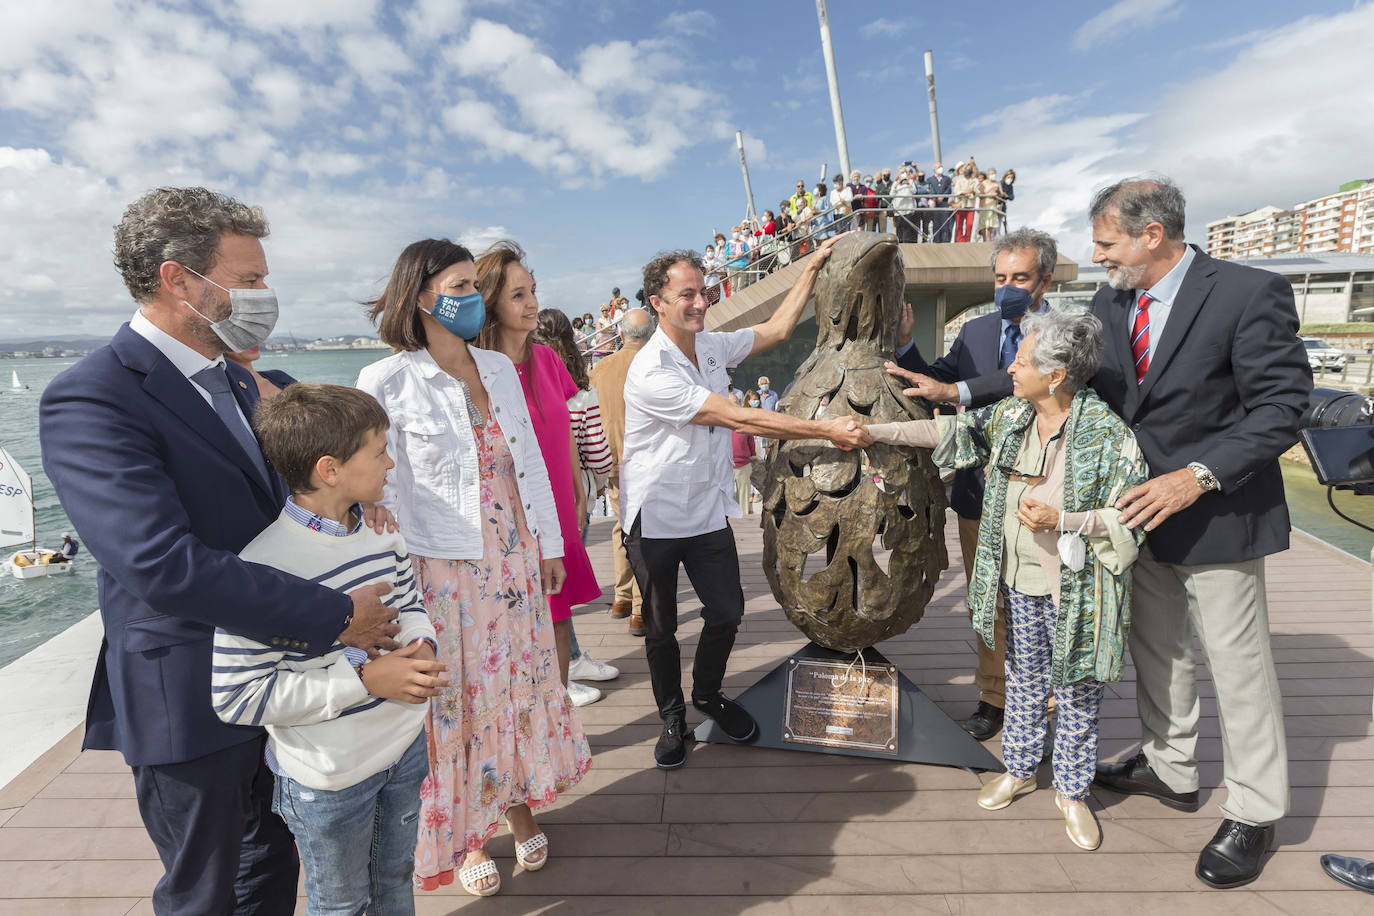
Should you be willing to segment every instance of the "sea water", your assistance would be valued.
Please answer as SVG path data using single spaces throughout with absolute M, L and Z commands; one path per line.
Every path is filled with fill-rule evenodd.
M 96 563 L 84 546 L 71 575 L 25 580 L 14 579 L 8 572 L 8 558 L 15 548 L 0 551 L 5 567 L 0 572 L 0 667 L 9 663 L 96 610 Z M 38 545 L 51 548 L 59 545 L 62 532 L 71 532 L 80 538 L 63 511 L 42 467 L 38 436 L 38 407 L 43 388 L 57 375 L 74 364 L 78 359 L 0 359 L 0 442 L 33 478 Z M 258 369 L 281 369 L 302 381 L 353 384 L 361 367 L 389 355 L 387 350 L 312 351 L 265 355 L 255 364 Z M 8 389 L 12 370 L 30 390 L 17 392 Z

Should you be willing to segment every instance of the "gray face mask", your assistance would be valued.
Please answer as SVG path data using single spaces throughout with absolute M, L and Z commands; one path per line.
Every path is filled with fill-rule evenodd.
M 278 319 L 279 309 L 276 293 L 271 289 L 228 289 L 188 267 L 182 265 L 187 270 L 229 294 L 231 311 L 227 317 L 218 321 L 212 321 L 188 302 L 183 301 L 192 311 L 210 323 L 210 327 L 225 345 L 229 352 L 248 350 L 261 345 L 271 333 Z

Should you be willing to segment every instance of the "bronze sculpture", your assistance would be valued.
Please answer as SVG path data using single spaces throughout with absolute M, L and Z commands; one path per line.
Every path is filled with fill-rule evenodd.
M 837 651 L 856 652 L 901 633 L 920 620 L 940 574 L 949 565 L 943 535 L 946 500 L 938 474 L 926 450 L 880 444 L 848 453 L 816 439 L 775 443 L 763 471 L 764 568 L 772 590 L 790 621 L 816 643 Z M 857 232 L 837 243 L 814 288 L 818 343 L 776 409 L 795 416 L 813 418 L 846 413 L 868 424 L 930 418 L 929 410 L 902 394 L 903 385 L 884 370 L 883 363 L 892 357 L 906 276 L 895 237 Z M 886 570 L 874 554 L 891 550 Z

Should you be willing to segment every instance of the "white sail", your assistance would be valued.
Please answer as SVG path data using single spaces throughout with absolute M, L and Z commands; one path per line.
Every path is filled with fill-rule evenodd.
M 17 390 L 22 390 L 26 387 L 21 382 L 16 370 L 12 370 L 12 389 Z
M 34 538 L 34 519 L 32 497 L 32 480 L 10 453 L 0 446 L 0 548 L 31 544 Z

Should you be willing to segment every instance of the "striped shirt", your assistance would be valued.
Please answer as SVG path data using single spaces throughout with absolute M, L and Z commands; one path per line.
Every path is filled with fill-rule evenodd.
M 428 704 L 411 704 L 369 696 L 353 667 L 363 659 L 338 642 L 325 654 L 310 658 L 286 645 L 268 646 L 217 628 L 212 667 L 211 702 L 221 720 L 231 724 L 267 727 L 270 757 L 279 772 L 312 789 L 337 790 L 352 786 L 392 765 L 403 754 L 422 727 Z M 435 632 L 417 592 L 405 542 L 399 534 L 379 534 L 359 523 L 347 529 L 291 503 L 285 507 L 280 517 L 241 552 L 241 559 L 273 567 L 345 593 L 376 582 L 394 586 L 382 602 L 397 611 L 401 630 L 396 639 L 404 645 L 421 638 L 434 641 Z
M 583 389 L 567 401 L 571 425 L 577 446 L 586 489 L 586 495 L 589 503 L 599 489 L 605 486 L 608 476 L 614 465 L 614 458 L 602 426 L 600 409 L 595 389 Z

